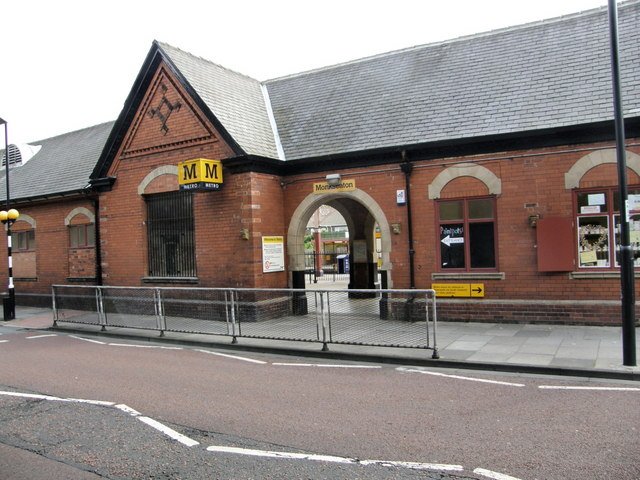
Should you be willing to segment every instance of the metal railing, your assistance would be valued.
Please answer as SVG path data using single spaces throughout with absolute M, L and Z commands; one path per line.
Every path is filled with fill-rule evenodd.
M 436 339 L 437 327 L 436 299 L 434 290 L 331 290 L 194 288 L 83 286 L 54 285 L 52 289 L 54 326 L 61 322 L 100 326 L 104 330 L 108 327 L 121 327 L 159 331 L 161 336 L 168 332 L 218 335 L 231 337 L 234 344 L 239 337 L 323 343 L 323 350 L 328 349 L 328 344 L 343 344 L 427 349 L 433 350 L 432 358 L 439 358 Z

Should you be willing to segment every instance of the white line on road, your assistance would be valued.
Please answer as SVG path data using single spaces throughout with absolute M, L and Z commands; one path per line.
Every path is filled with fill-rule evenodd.
M 333 368 L 339 368 L 368 369 L 381 369 L 381 366 L 350 365 L 334 364 L 323 364 L 301 363 L 287 363 L 275 362 L 271 365 L 278 366 L 283 366 L 306 367 Z
M 640 392 L 640 388 L 632 387 L 602 387 L 580 386 L 560 386 L 542 385 L 538 387 L 539 389 L 556 390 L 570 390 L 605 391 L 627 391 Z
M 9 340 L 0 340 L 0 343 L 5 343 L 9 342 Z
M 128 414 L 133 416 L 137 416 L 141 415 L 140 412 L 139 412 L 124 404 L 119 404 L 114 406 L 114 408 L 118 409 Z
M 131 344 L 113 343 L 109 343 L 106 345 L 111 346 L 124 347 L 143 348 L 154 349 L 152 348 L 158 349 L 177 350 L 181 350 L 184 348 L 180 347 L 174 347 L 154 345 L 143 345 Z
M 374 465 L 379 465 L 424 470 L 463 471 L 463 467 L 459 465 L 453 465 L 411 462 L 407 462 L 376 460 L 359 460 L 354 458 L 304 453 L 270 451 L 221 446 L 208 446 L 207 451 L 222 453 L 228 453 L 260 457 L 294 460 L 305 460 L 347 464 Z
M 4 391 L 0 391 L 0 395 L 32 399 L 54 401 L 77 403 L 84 403 L 93 405 L 113 407 L 130 415 L 175 440 L 189 447 L 200 444 L 198 442 L 177 432 L 169 427 L 146 416 L 140 416 L 139 412 L 123 404 L 114 405 L 116 403 L 106 401 L 58 397 L 38 394 Z
M 473 473 L 487 477 L 496 480 L 519 480 L 521 479 L 504 474 L 480 468 L 476 468 Z
M 433 372 L 405 367 L 397 367 L 396 370 L 405 372 L 414 373 L 418 373 L 435 376 L 464 380 L 485 383 L 517 387 L 524 387 L 524 384 L 507 382 L 475 378 L 471 377 L 467 377 L 456 375 L 445 374 L 437 372 Z
M 27 339 L 36 339 L 50 337 L 55 337 L 58 335 L 56 334 L 43 334 L 45 335 L 40 335 L 24 337 Z
M 233 355 L 199 349 L 195 349 L 195 351 L 208 354 L 244 361 L 252 363 L 261 364 L 266 364 L 267 362 L 250 358 Z
M 175 440 L 189 447 L 194 446 L 200 443 L 179 433 L 172 429 L 159 422 L 148 417 L 142 416 L 138 416 L 137 419 L 150 426 L 156 429 Z
M 89 339 L 73 335 L 69 335 L 69 337 L 80 340 L 97 344 L 105 345 L 105 342 L 102 342 L 97 340 Z

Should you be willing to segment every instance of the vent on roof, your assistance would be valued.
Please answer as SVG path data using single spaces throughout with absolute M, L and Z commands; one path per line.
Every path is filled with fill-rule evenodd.
M 41 148 L 41 146 L 24 144 L 19 145 L 13 144 L 8 144 L 9 162 L 10 167 L 14 167 L 23 165 L 35 155 Z M 6 167 L 6 152 L 3 152 L 2 157 L 2 167 Z

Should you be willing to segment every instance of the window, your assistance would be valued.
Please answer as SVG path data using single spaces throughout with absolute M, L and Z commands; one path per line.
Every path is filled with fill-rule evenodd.
M 145 198 L 147 206 L 147 227 L 149 275 L 153 277 L 195 277 L 196 273 L 193 207 L 192 192 L 184 191 L 150 195 Z
M 445 270 L 469 271 L 496 268 L 495 207 L 494 197 L 488 198 L 474 198 L 454 200 L 445 200 L 437 202 L 438 210 L 439 232 L 440 269 Z
M 69 226 L 69 240 L 71 248 L 90 247 L 95 246 L 95 231 L 94 224 L 83 224 L 81 225 L 73 225 Z
M 619 266 L 620 227 L 619 202 L 619 196 L 616 188 L 602 189 L 576 192 L 577 230 L 577 238 L 578 264 L 580 268 L 611 268 Z M 640 266 L 640 214 L 631 214 L 629 224 L 630 238 L 635 266 Z M 640 202 L 640 189 L 629 189 L 628 195 L 630 200 L 636 200 L 632 203 Z
M 19 251 L 31 251 L 35 250 L 36 246 L 35 239 L 35 229 L 24 231 L 12 232 L 12 250 Z

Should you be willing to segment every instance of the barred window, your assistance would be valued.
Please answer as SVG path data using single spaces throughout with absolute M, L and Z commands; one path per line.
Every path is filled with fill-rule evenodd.
M 196 277 L 194 220 L 193 215 L 193 197 L 191 192 L 185 191 L 180 191 L 150 195 L 145 197 L 147 208 L 147 226 L 149 275 L 155 277 Z

